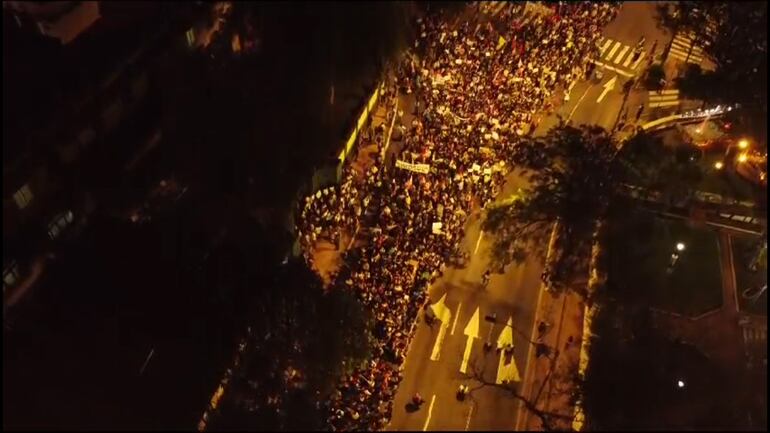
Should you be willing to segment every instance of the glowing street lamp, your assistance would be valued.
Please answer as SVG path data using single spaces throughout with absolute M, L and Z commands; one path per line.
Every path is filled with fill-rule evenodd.
M 681 242 L 678 242 L 676 245 L 676 250 L 680 252 L 685 250 L 685 244 Z
M 748 156 L 746 152 L 744 152 L 740 154 L 737 159 L 739 163 L 743 163 L 747 161 L 748 160 Z
M 738 141 L 738 146 L 740 149 L 744 149 L 748 148 L 749 144 L 749 141 L 746 139 L 742 139 Z
M 678 388 L 681 389 L 685 387 L 685 383 L 682 379 L 678 379 L 676 383 Z
M 718 161 L 714 163 L 714 168 L 718 170 L 720 170 L 722 169 L 724 165 L 722 161 Z

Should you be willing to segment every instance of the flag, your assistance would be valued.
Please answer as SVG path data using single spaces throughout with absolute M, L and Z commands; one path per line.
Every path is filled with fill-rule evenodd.
M 500 49 L 505 45 L 506 41 L 502 36 L 499 36 L 499 38 L 497 47 L 498 51 Z

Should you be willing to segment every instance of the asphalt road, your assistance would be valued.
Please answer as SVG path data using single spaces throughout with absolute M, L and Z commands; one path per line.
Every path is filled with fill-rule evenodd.
M 527 356 L 541 284 L 542 263 L 533 256 L 521 265 L 510 265 L 503 275 L 493 274 L 487 289 L 482 289 L 480 281 L 487 264 L 486 254 L 490 238 L 480 232 L 480 221 L 472 216 L 467 225 L 463 247 L 472 253 L 471 261 L 465 269 L 448 268 L 442 277 L 429 289 L 431 304 L 443 300 L 451 314 L 445 334 L 441 339 L 441 323 L 437 321 L 431 327 L 420 319 L 404 365 L 404 378 L 396 395 L 393 417 L 387 430 L 514 430 L 520 403 L 505 390 L 481 384 L 469 378 L 469 373 L 481 371 L 486 382 L 494 382 L 498 373 L 499 355 L 495 350 L 487 352 L 482 348 L 485 340 L 495 344 L 508 319 L 512 318 L 514 347 L 513 358 L 520 378 L 525 377 Z M 659 54 L 672 37 L 656 27 L 654 3 L 626 2 L 615 20 L 606 27 L 603 33 L 608 42 L 607 65 L 602 80 L 578 80 L 572 88 L 569 99 L 553 113 L 542 120 L 534 134 L 542 134 L 559 121 L 559 117 L 575 124 L 594 124 L 612 130 L 624 106 L 629 106 L 629 121 L 634 117 L 642 92 L 634 90 L 624 102 L 623 85 L 629 78 L 641 76 L 647 65 L 654 41 L 658 41 L 655 52 Z M 460 371 L 468 339 L 464 331 L 478 309 L 479 313 L 479 338 L 473 338 L 466 373 Z M 619 56 L 625 46 L 628 55 L 641 37 L 645 35 L 644 54 L 636 69 L 631 69 L 634 62 Z M 515 190 L 526 186 L 525 180 L 512 173 L 498 199 L 507 197 Z M 426 401 L 418 411 L 410 411 L 405 408 L 416 392 Z M 456 393 L 462 383 L 470 387 L 470 396 L 461 402 L 457 400 Z M 494 313 L 498 316 L 495 325 L 483 318 Z M 616 44 L 616 54 L 608 55 Z M 438 344 L 438 360 L 435 355 Z
M 523 377 L 524 365 L 530 345 L 517 333 L 530 334 L 541 281 L 542 264 L 536 259 L 529 259 L 524 264 L 508 266 L 504 274 L 493 274 L 486 290 L 481 287 L 481 276 L 486 269 L 490 236 L 481 235 L 480 220 L 472 216 L 467 226 L 463 247 L 473 255 L 465 269 L 448 268 L 429 291 L 431 302 L 436 303 L 446 294 L 445 303 L 451 312 L 437 361 L 430 360 L 442 325 L 438 321 L 431 326 L 420 320 L 405 363 L 404 377 L 396 396 L 390 430 L 422 430 L 426 427 L 431 430 L 461 430 L 470 429 L 513 430 L 518 403 L 503 390 L 487 386 L 479 388 L 480 383 L 467 379 L 474 370 L 481 372 L 486 381 L 495 382 L 500 355 L 493 350 L 486 353 L 483 349 L 484 340 L 496 343 L 508 319 L 512 318 L 514 350 L 512 354 L 521 378 Z M 473 338 L 466 374 L 459 372 L 468 338 L 463 332 L 477 310 L 479 311 L 479 338 Z M 498 199 L 507 197 L 517 189 L 525 186 L 525 180 L 512 173 Z M 409 413 L 405 408 L 416 391 L 427 401 L 418 411 Z M 469 398 L 462 402 L 457 400 L 455 394 L 460 384 L 467 384 L 471 390 Z M 497 314 L 497 324 L 485 321 L 484 316 Z

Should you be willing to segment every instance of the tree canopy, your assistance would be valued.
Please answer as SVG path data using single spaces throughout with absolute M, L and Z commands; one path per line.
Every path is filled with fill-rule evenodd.
M 568 284 L 573 272 L 581 263 L 568 263 L 590 248 L 596 221 L 605 216 L 615 195 L 621 167 L 613 162 L 617 152 L 615 143 L 609 134 L 600 127 L 590 126 L 573 127 L 562 123 L 548 131 L 545 136 L 524 139 L 515 149 L 514 162 L 522 168 L 529 182 L 529 186 L 513 199 L 490 207 L 483 223 L 483 230 L 496 233 L 492 254 L 493 263 L 500 266 L 522 259 L 533 242 L 547 246 L 553 222 L 560 221 L 560 230 L 557 235 L 560 253 L 552 268 L 552 284 L 559 287 Z

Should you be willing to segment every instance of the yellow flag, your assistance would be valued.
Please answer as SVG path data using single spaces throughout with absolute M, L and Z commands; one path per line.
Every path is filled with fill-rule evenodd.
M 502 48 L 505 45 L 506 41 L 501 35 L 499 38 L 499 39 L 497 47 L 498 50 Z

